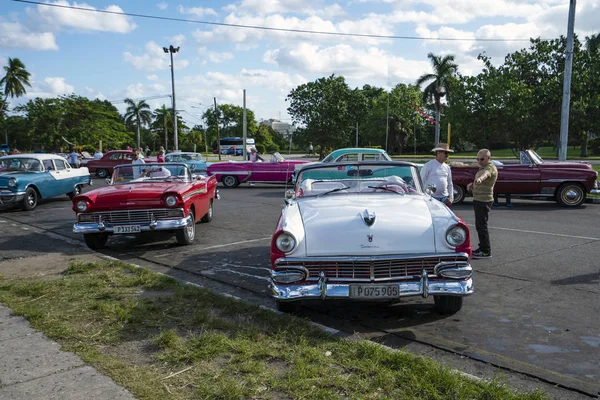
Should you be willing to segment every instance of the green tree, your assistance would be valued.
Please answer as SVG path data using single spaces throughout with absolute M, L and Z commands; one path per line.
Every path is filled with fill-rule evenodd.
M 5 100 L 10 96 L 11 98 L 20 97 L 26 94 L 25 86 L 31 87 L 29 80 L 30 74 L 25 68 L 25 65 L 17 58 L 10 58 L 9 56 L 7 65 L 3 67 L 5 73 L 4 77 L 0 80 L 0 86 L 3 86 L 4 100 Z
M 428 58 L 432 61 L 433 73 L 424 74 L 416 80 L 416 85 L 419 87 L 427 82 L 431 82 L 423 89 L 423 101 L 429 101 L 434 103 L 436 112 L 435 144 L 439 143 L 440 135 L 440 115 L 442 107 L 441 98 L 448 96 L 448 89 L 450 81 L 457 72 L 458 67 L 454 62 L 454 55 L 439 56 L 429 53 Z
M 151 130 L 164 140 L 161 142 L 159 139 L 159 143 L 162 143 L 165 149 L 167 149 L 169 142 L 168 140 L 169 134 L 173 132 L 173 122 L 172 109 L 163 104 L 160 108 L 155 109 L 153 113 L 153 120 L 150 125 Z
M 152 121 L 152 114 L 149 106 L 144 99 L 137 102 L 136 103 L 133 99 L 127 98 L 124 101 L 127 107 L 124 117 L 126 126 L 129 128 L 135 125 L 137 132 L 137 149 L 141 148 L 140 147 L 140 130 L 142 125 L 146 124 L 150 124 Z

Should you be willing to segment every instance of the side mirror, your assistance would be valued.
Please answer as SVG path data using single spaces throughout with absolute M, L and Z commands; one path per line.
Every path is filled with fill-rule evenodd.
M 291 189 L 290 189 L 285 192 L 285 200 L 286 204 L 290 204 L 295 197 L 295 191 Z
M 426 193 L 430 195 L 434 194 L 436 191 L 436 186 L 434 184 L 430 184 L 426 186 Z
M 106 184 L 110 185 L 111 181 L 111 178 L 106 178 L 105 180 Z

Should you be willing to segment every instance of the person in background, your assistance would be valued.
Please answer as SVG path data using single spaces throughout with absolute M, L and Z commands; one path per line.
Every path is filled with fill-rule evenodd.
M 71 152 L 68 156 L 68 161 L 72 168 L 79 168 L 79 154 L 76 152 L 74 146 L 71 150 Z
M 264 161 L 261 156 L 257 153 L 257 151 L 255 147 L 253 147 L 252 146 L 251 151 L 248 155 L 248 160 L 252 162 Z
M 314 148 L 312 144 L 312 143 L 313 142 L 309 143 L 309 155 L 313 155 L 314 153 Z
M 144 152 L 143 148 L 140 147 L 137 151 L 138 151 L 138 155 L 141 159 L 145 158 L 144 156 Z
M 100 159 L 103 157 L 103 153 L 99 150 L 101 149 L 96 149 L 96 152 L 95 152 L 93 157 L 95 160 Z
M 487 149 L 480 149 L 477 155 L 477 160 L 479 169 L 475 176 L 474 181 L 467 186 L 467 190 L 473 192 L 473 205 L 475 216 L 475 224 L 479 239 L 479 248 L 472 252 L 472 257 L 476 259 L 483 258 L 491 258 L 491 247 L 488 228 L 488 216 L 492 206 L 494 185 L 497 179 L 498 174 L 496 166 L 491 161 L 491 152 Z
M 428 162 L 423 166 L 420 173 L 423 183 L 426 187 L 429 185 L 435 185 L 435 193 L 431 196 L 449 206 L 453 203 L 454 195 L 454 190 L 452 180 L 451 167 L 445 163 L 452 151 L 447 143 L 438 143 L 436 147 L 431 151 L 435 153 L 435 159 Z
M 138 150 L 134 150 L 133 153 L 133 159 L 132 164 L 145 164 L 144 160 L 140 157 Z M 135 179 L 139 178 L 142 174 L 143 170 L 143 167 L 133 167 L 133 173 L 134 179 Z
M 151 153 L 151 149 L 150 151 L 149 146 L 145 146 L 144 153 L 146 158 L 149 157 L 150 157 Z
M 162 163 L 164 163 L 165 162 L 164 157 L 164 151 L 160 149 L 157 155 L 157 162 Z

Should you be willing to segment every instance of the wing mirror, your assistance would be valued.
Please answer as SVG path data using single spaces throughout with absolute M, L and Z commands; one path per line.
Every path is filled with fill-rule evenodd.
M 295 197 L 295 191 L 291 189 L 290 189 L 285 192 L 285 200 L 286 204 L 291 204 L 292 201 Z
M 426 186 L 426 193 L 430 195 L 433 195 L 436 191 L 436 185 L 432 184 L 430 184 Z
M 105 181 L 107 185 L 110 185 L 111 182 L 111 178 L 106 178 Z

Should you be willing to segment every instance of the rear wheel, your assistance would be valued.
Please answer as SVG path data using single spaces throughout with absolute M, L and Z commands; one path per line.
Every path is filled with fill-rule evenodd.
M 190 209 L 190 214 L 191 220 L 185 228 L 181 229 L 176 232 L 176 238 L 178 243 L 182 245 L 189 245 L 194 241 L 195 237 L 195 218 L 194 211 Z
M 586 192 L 583 186 L 577 183 L 564 183 L 557 189 L 556 196 L 556 200 L 559 205 L 566 207 L 578 207 L 585 201 L 586 197 Z
M 108 235 L 104 233 L 95 233 L 93 234 L 84 234 L 83 236 L 85 242 L 89 249 L 95 250 L 99 250 L 105 248 L 108 239 Z
M 31 211 L 35 209 L 37 205 L 38 199 L 38 194 L 37 192 L 34 188 L 30 187 L 26 189 L 25 195 L 21 203 L 21 208 L 26 211 Z
M 108 170 L 104 169 L 98 169 L 96 173 L 99 178 L 103 179 L 107 177 L 108 175 Z
M 462 308 L 463 302 L 463 297 L 455 296 L 440 296 L 434 295 L 434 299 L 435 305 L 434 307 L 437 312 L 441 314 L 453 314 L 457 312 Z
M 82 189 L 81 185 L 76 185 L 73 191 L 67 194 L 68 195 L 70 199 L 72 199 L 76 196 L 80 195 L 82 190 Z
M 463 202 L 466 196 L 466 192 L 465 188 L 461 185 L 454 185 L 454 195 L 453 204 L 459 204 Z
M 213 217 L 213 200 L 211 199 L 209 203 L 209 209 L 206 214 L 202 217 L 201 222 L 206 223 L 208 223 L 212 221 Z
M 234 188 L 239 185 L 239 179 L 235 176 L 230 175 L 228 176 L 224 176 L 221 180 L 225 188 Z
M 299 312 L 301 308 L 301 301 L 276 301 L 277 310 L 284 313 L 289 313 L 294 314 Z

